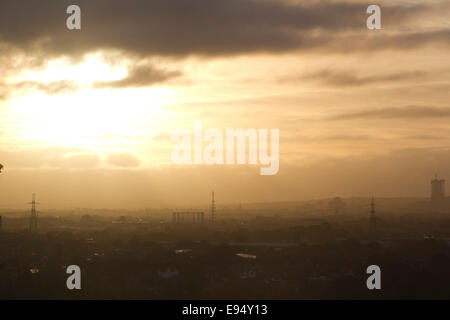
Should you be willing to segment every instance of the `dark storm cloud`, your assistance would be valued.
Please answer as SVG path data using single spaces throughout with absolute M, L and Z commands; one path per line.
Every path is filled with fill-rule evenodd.
M 241 54 L 260 52 L 284 52 L 292 50 L 322 48 L 331 44 L 331 50 L 364 50 L 368 47 L 374 49 L 389 47 L 408 47 L 421 45 L 420 41 L 427 42 L 444 42 L 449 40 L 448 30 L 441 33 L 426 33 L 411 36 L 404 34 L 391 38 L 384 42 L 385 34 L 368 39 L 369 32 L 365 25 L 367 3 L 350 2 L 346 3 L 313 1 L 303 4 L 288 4 L 282 1 L 246 0 L 191 0 L 187 1 L 175 0 L 102 0 L 76 1 L 82 10 L 82 31 L 67 31 L 65 24 L 67 6 L 74 3 L 70 1 L 48 1 L 2 0 L 0 6 L 0 40 L 23 49 L 45 52 L 54 55 L 70 55 L 74 56 L 101 49 L 114 49 L 140 56 L 161 55 L 180 57 L 191 55 L 207 56 Z M 393 5 L 383 10 L 383 24 L 384 28 L 403 24 L 422 15 L 435 12 L 436 8 L 430 5 L 399 6 Z M 363 31 L 358 43 L 343 42 L 340 33 L 347 31 Z
M 422 71 L 415 71 L 369 76 L 359 76 L 353 71 L 343 71 L 323 70 L 318 72 L 307 74 L 301 76 L 280 78 L 279 82 L 295 82 L 304 80 L 309 81 L 309 80 L 316 81 L 326 85 L 342 87 L 353 86 L 362 86 L 377 83 L 381 83 L 411 80 L 423 79 L 427 77 L 429 73 Z
M 333 116 L 328 119 L 335 120 L 341 120 L 364 119 L 377 119 L 381 118 L 388 119 L 396 119 L 400 118 L 409 119 L 440 118 L 445 118 L 450 117 L 450 108 L 446 108 L 426 106 L 405 106 L 407 107 L 395 108 L 387 108 L 373 109 L 364 111 L 360 111 Z
M 126 77 L 122 79 L 114 81 L 108 81 L 96 82 L 95 87 L 123 88 L 130 87 L 143 87 L 166 82 L 170 80 L 178 77 L 183 74 L 179 71 L 175 71 L 159 70 L 152 66 L 136 66 L 131 69 Z

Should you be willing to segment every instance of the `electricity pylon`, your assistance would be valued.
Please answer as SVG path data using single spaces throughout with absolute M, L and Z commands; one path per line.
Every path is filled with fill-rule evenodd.
M 31 204 L 31 211 L 30 220 L 29 231 L 32 233 L 37 233 L 38 229 L 37 221 L 37 217 L 36 204 L 38 204 L 35 199 L 35 194 L 33 194 L 32 197 L 32 202 L 28 204 Z

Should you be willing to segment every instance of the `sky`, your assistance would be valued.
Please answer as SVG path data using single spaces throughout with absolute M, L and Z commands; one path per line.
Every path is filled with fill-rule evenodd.
M 218 204 L 272 201 L 291 201 L 338 196 L 359 197 L 429 196 L 429 179 L 436 175 L 450 180 L 450 1 L 378 1 L 382 14 L 382 30 L 368 30 L 366 24 L 368 3 L 360 0 L 337 1 L 229 0 L 138 0 L 42 1 L 2 0 L 0 4 L 0 161 L 6 168 L 0 176 L 0 208 L 23 207 L 34 192 L 46 208 L 90 207 L 95 208 L 127 208 L 203 206 L 209 203 L 211 190 L 215 190 Z M 192 132 L 195 121 L 201 121 L 204 128 L 215 128 L 222 131 L 235 128 L 279 129 L 279 172 L 272 176 L 260 176 L 259 165 L 177 165 L 172 162 L 173 133 L 181 128 Z M 73 3 L 81 7 L 81 30 L 67 30 L 67 7 Z

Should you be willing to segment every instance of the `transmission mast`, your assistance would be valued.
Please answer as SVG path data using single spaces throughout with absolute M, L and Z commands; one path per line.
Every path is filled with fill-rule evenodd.
M 212 191 L 212 195 L 211 210 L 211 220 L 213 224 L 215 222 L 216 214 L 216 207 L 214 195 L 214 191 Z
M 29 230 L 32 233 L 36 233 L 38 232 L 37 217 L 36 205 L 37 205 L 35 194 L 33 192 L 32 196 L 31 209 L 30 221 Z
M 370 205 L 370 213 L 369 228 L 369 232 L 372 237 L 374 237 L 376 234 L 376 224 L 377 220 L 376 216 L 375 205 L 374 197 L 372 197 Z
M 2 216 L 0 216 L 0 236 L 2 232 Z M 0 174 L 4 168 L 4 167 L 1 163 L 0 166 Z

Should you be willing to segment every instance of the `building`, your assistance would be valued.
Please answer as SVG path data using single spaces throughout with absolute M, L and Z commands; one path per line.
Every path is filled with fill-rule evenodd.
M 445 180 L 441 179 L 437 179 L 437 174 L 433 180 L 431 180 L 431 200 L 433 201 L 437 201 L 442 200 L 446 198 L 445 191 Z
M 341 214 L 345 212 L 346 206 L 345 202 L 339 197 L 335 197 L 335 198 L 329 201 L 328 204 L 328 211 L 333 213 L 334 214 Z
M 173 216 L 172 221 L 175 224 L 186 224 L 184 223 L 197 224 L 203 226 L 204 222 L 204 212 L 172 212 Z

